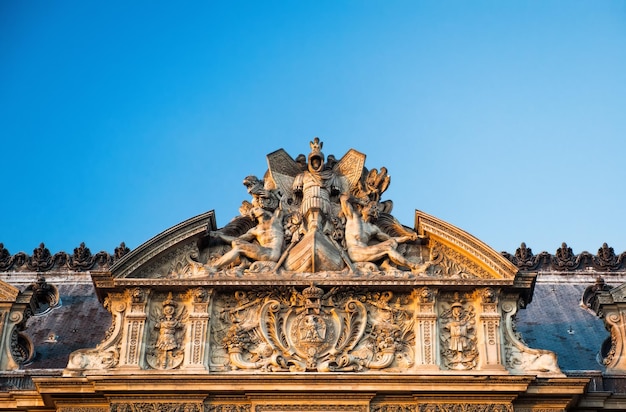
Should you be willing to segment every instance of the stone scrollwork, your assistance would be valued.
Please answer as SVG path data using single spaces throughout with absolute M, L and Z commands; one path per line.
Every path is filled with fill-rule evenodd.
M 66 370 L 66 374 L 73 374 L 74 371 L 87 369 L 96 370 L 110 369 L 118 365 L 120 354 L 120 346 L 122 338 L 121 334 L 124 314 L 128 307 L 126 302 L 131 299 L 132 292 L 128 292 L 123 294 L 113 294 L 108 296 L 104 302 L 104 306 L 112 315 L 112 323 L 106 333 L 103 341 L 95 349 L 83 349 L 73 352 L 70 356 Z
M 488 403 L 490 404 L 482 403 L 466 403 L 425 403 L 419 405 L 418 412 L 513 412 L 514 408 L 511 404 Z
M 552 351 L 530 348 L 523 343 L 515 329 L 515 316 L 517 312 L 519 303 L 516 297 L 509 297 L 502 302 L 502 310 L 505 314 L 503 331 L 505 348 L 505 363 L 508 370 L 513 373 L 526 373 L 535 374 L 543 376 L 564 376 L 558 366 L 556 356 Z
M 460 279 L 493 278 L 494 276 L 482 267 L 455 250 L 440 243 L 436 242 L 431 249 L 431 256 L 432 268 L 429 273 L 431 277 L 440 277 Z
M 27 286 L 22 291 L 6 282 L 0 280 L 0 370 L 14 370 L 28 364 L 34 359 L 36 352 L 33 342 L 26 332 L 28 320 L 33 316 L 41 316 L 60 305 L 59 293 L 56 287 L 47 283 L 42 274 L 38 273 L 34 282 Z
M 179 293 L 155 291 L 147 288 L 136 287 L 128 289 L 121 293 L 115 292 L 109 293 L 105 299 L 104 306 L 113 316 L 112 323 L 103 340 L 96 348 L 79 350 L 72 353 L 64 373 L 68 375 L 80 374 L 85 370 L 130 369 L 148 369 L 167 370 L 184 368 L 188 369 L 205 370 L 208 337 L 209 309 L 213 290 L 202 287 L 193 287 Z
M 605 327 L 609 333 L 609 337 L 602 344 L 598 357 L 599 362 L 607 367 L 607 373 L 616 374 L 623 374 L 626 369 L 626 311 L 623 306 L 626 301 L 626 283 L 615 287 L 611 286 L 605 283 L 603 278 L 599 277 L 594 284 L 587 287 L 583 294 L 581 305 L 584 308 L 588 309 L 604 320 Z
M 335 372 L 452 374 L 456 372 L 560 374 L 553 353 L 529 349 L 512 330 L 520 292 L 532 294 L 533 274 L 518 272 L 516 266 L 467 233 L 417 210 L 414 229 L 403 225 L 391 214 L 392 202 L 381 198 L 391 183 L 387 168 L 365 169 L 365 155 L 351 149 L 340 159 L 322 154 L 323 144 L 317 137 L 310 142 L 310 155 L 293 158 L 282 149 L 267 155 L 268 169 L 262 179 L 250 174 L 243 181 L 250 199 L 241 205 L 240 216 L 218 229 L 211 213 L 183 222 L 126 256 L 107 273 L 97 273 L 95 285 L 114 319 L 102 343 L 95 348 L 76 351 L 70 357 L 66 374 L 80 374 L 87 370 L 142 370 L 232 374 L 286 372 L 309 373 Z M 70 258 L 79 265 L 91 263 L 91 252 L 82 244 Z M 47 267 L 54 259 L 42 245 L 35 254 L 39 269 Z M 615 265 L 619 260 L 607 246 L 598 252 L 604 265 Z M 534 263 L 531 249 L 521 250 L 515 257 L 521 262 Z M 563 264 L 573 261 L 571 251 L 564 247 L 559 256 Z M 11 256 L 0 249 L 0 262 L 4 265 Z
M 329 372 L 372 370 L 384 370 L 395 366 L 406 368 L 412 364 L 414 355 L 410 349 L 414 343 L 412 316 L 407 310 L 408 296 L 394 297 L 392 292 L 358 292 L 335 288 L 327 292 L 318 287 L 312 285 L 299 292 L 295 289 L 262 293 L 237 292 L 233 299 L 224 299 L 220 310 L 221 325 L 215 329 L 225 329 L 222 343 L 232 369 L 252 369 L 276 371 L 306 371 Z
M 213 405 L 205 404 L 204 407 L 205 412 L 251 412 L 251 405 L 245 404 L 225 404 Z
M 402 405 L 398 404 L 389 404 L 385 405 L 372 405 L 370 408 L 370 412 L 416 412 L 417 408 L 417 405 L 405 404 Z

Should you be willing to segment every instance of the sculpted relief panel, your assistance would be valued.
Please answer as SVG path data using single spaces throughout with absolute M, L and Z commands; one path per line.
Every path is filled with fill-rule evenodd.
M 324 372 L 377 370 L 386 369 L 406 370 L 412 366 L 415 341 L 412 316 L 412 297 L 405 294 L 397 295 L 389 291 L 375 292 L 345 288 L 334 288 L 326 291 L 313 285 L 300 291 L 294 289 L 269 289 L 262 291 L 236 292 L 233 296 L 223 295 L 215 301 L 212 327 L 219 332 L 214 335 L 212 366 L 224 370 L 252 370 L 301 372 L 308 371 Z
M 437 227 L 436 233 L 447 241 L 431 239 L 400 223 L 392 214 L 393 201 L 381 199 L 391 180 L 386 168 L 370 169 L 365 168 L 365 155 L 351 148 L 339 161 L 332 155 L 325 157 L 322 151 L 323 143 L 317 138 L 310 142 L 309 156 L 299 155 L 294 159 L 282 149 L 267 155 L 268 169 L 262 179 L 252 175 L 245 177 L 243 183 L 251 198 L 242 202 L 239 215 L 221 229 L 212 229 L 200 240 L 181 242 L 125 277 L 181 279 L 238 279 L 244 276 L 249 279 L 269 279 L 277 275 L 282 279 L 341 279 L 391 277 L 401 280 L 440 278 L 471 279 L 495 279 L 503 277 L 502 261 L 496 264 L 468 258 L 468 252 L 484 252 L 483 247 L 465 239 L 461 243 L 451 244 L 445 228 Z M 494 252 L 491 258 L 506 260 Z M 490 265 L 499 269 L 495 272 L 490 269 Z
M 537 373 L 553 376 L 561 376 L 553 353 L 528 348 L 515 334 L 514 323 L 517 299 L 492 288 L 477 288 L 467 292 L 446 292 L 426 287 L 398 291 L 376 287 L 335 286 L 322 288 L 312 284 L 308 287 L 280 286 L 261 286 L 220 291 L 198 287 L 175 293 L 138 288 L 124 293 L 111 293 L 107 299 L 107 308 L 113 312 L 113 324 L 104 341 L 96 348 L 73 352 L 65 374 L 74 375 L 90 370 L 128 371 L 135 369 L 204 371 L 208 373 L 340 372 L 389 373 L 419 373 L 427 371 L 472 371 L 489 370 L 495 373 Z

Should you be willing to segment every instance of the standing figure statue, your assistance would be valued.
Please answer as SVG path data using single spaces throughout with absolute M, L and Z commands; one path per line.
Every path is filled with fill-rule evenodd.
M 444 322 L 443 329 L 449 332 L 449 341 L 442 353 L 444 360 L 448 367 L 455 370 L 460 370 L 471 369 L 475 367 L 478 353 L 476 347 L 474 330 L 473 309 L 465 310 L 462 304 L 455 295 L 455 300 L 452 304 L 449 310 L 442 315 Z
M 385 233 L 377 226 L 370 221 L 377 216 L 375 206 L 366 205 L 362 209 L 362 216 L 357 213 L 349 201 L 350 196 L 344 193 L 340 197 L 342 211 L 346 218 L 345 233 L 345 237 L 348 255 L 353 262 L 374 262 L 386 257 L 396 265 L 409 268 L 413 271 L 417 271 L 424 270 L 428 264 L 420 264 L 412 262 L 405 258 L 397 249 L 398 244 L 405 242 L 417 240 L 417 234 L 396 237 L 392 237 Z M 369 246 L 370 240 L 376 239 L 381 242 Z
M 292 188 L 295 195 L 301 198 L 300 211 L 307 226 L 305 230 L 310 231 L 320 228 L 324 230 L 324 224 L 331 213 L 331 196 L 337 196 L 341 191 L 341 184 L 339 178 L 331 168 L 325 168 L 324 155 L 321 151 L 323 144 L 317 137 L 310 143 L 311 151 L 308 157 L 307 170 L 300 173 L 294 179 Z
M 468 333 L 468 323 L 461 318 L 463 311 L 461 302 L 454 302 L 451 307 L 451 320 L 448 326 L 450 333 L 449 349 L 456 354 L 455 357 L 461 358 L 464 351 L 469 348 L 467 335 Z
M 282 207 L 277 208 L 273 214 L 259 207 L 251 209 L 251 213 L 258 223 L 244 234 L 238 237 L 229 236 L 219 232 L 211 232 L 211 236 L 219 238 L 226 242 L 231 242 L 232 249 L 211 264 L 214 269 L 220 269 L 236 261 L 242 256 L 246 257 L 255 261 L 278 261 L 281 255 L 281 250 L 283 245 L 284 235 L 282 220 Z
M 177 367 L 182 361 L 183 357 L 183 352 L 181 351 L 183 324 L 182 320 L 183 314 L 177 314 L 177 303 L 173 300 L 171 291 L 167 298 L 163 303 L 161 315 L 156 320 L 154 327 L 158 334 L 154 347 L 154 351 L 148 353 L 147 361 L 153 367 L 160 369 L 169 369 Z

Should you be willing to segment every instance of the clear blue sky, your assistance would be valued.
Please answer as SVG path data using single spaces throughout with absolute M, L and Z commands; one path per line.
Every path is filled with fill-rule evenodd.
M 497 250 L 513 252 L 523 240 L 536 254 L 543 250 L 553 253 L 564 240 L 578 253 L 586 249 L 594 254 L 605 241 L 619 253 L 626 251 L 626 1 L 196 1 L 4 1 L 0 2 L 0 175 L 3 181 L 0 202 L 0 240 L 11 253 L 30 252 L 43 241 L 53 252 L 74 250 L 83 240 L 92 251 L 111 251 L 124 240 L 131 249 L 178 222 L 212 209 L 221 227 L 237 214 L 241 201 L 249 199 L 241 182 L 248 174 L 264 175 L 266 154 L 282 147 L 293 156 L 309 152 L 308 142 L 316 135 L 324 141 L 324 152 L 339 157 L 352 147 L 366 154 L 368 168 L 387 167 L 393 179 L 385 197 L 394 201 L 394 216 L 412 227 L 415 208 L 432 214 L 475 235 Z

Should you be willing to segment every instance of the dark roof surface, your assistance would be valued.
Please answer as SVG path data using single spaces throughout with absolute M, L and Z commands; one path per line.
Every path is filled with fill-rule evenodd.
M 545 283 L 539 280 L 536 285 L 532 301 L 526 308 L 518 312 L 517 321 L 517 330 L 530 348 L 553 350 L 558 355 L 558 363 L 562 370 L 601 370 L 605 369 L 596 359 L 602 343 L 610 334 L 605 330 L 603 321 L 580 306 L 581 297 L 585 289 L 590 284 L 582 283 Z
M 28 369 L 63 368 L 67 366 L 70 354 L 79 349 L 93 348 L 102 341 L 111 323 L 111 314 L 97 301 L 93 284 L 62 284 L 57 286 L 61 300 L 61 305 L 39 316 L 33 316 L 28 320 L 26 332 L 33 342 L 36 353 L 34 360 L 23 368 Z

